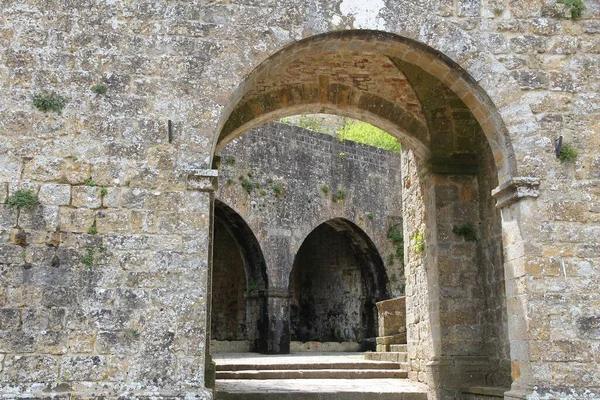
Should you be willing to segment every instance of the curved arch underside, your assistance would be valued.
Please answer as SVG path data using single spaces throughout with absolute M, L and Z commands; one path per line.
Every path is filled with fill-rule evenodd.
M 351 341 L 360 343 L 364 350 L 374 349 L 374 339 L 377 335 L 377 319 L 376 302 L 389 299 L 389 284 L 383 262 L 374 244 L 365 232 L 348 220 L 337 218 L 318 225 L 305 239 L 296 256 L 290 278 L 291 310 L 291 332 L 292 340 L 308 341 Z
M 222 114 L 221 129 L 216 145 L 217 151 L 249 129 L 270 120 L 300 113 L 325 112 L 360 119 L 386 130 L 422 159 L 451 169 L 474 166 L 482 143 L 487 143 L 491 149 L 501 181 L 514 170 L 514 157 L 505 128 L 492 102 L 482 89 L 454 62 L 442 54 L 420 43 L 389 33 L 363 30 L 327 33 L 300 41 L 280 51 L 262 63 L 240 86 Z

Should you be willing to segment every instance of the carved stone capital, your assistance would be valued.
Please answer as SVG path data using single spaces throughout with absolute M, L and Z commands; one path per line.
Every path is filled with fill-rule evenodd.
M 187 186 L 186 186 L 188 190 L 194 190 L 206 192 L 213 192 L 217 190 L 218 186 L 218 170 L 210 169 L 198 169 L 194 170 L 189 170 L 185 171 L 187 176 L 186 183 L 187 181 Z
M 538 178 L 530 177 L 515 177 L 503 183 L 492 191 L 492 195 L 496 200 L 496 208 L 505 208 L 524 198 L 529 198 L 527 197 L 536 198 L 540 196 L 539 188 L 540 182 Z

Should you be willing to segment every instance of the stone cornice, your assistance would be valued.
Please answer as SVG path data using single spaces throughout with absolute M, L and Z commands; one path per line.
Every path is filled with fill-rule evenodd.
M 536 198 L 540 196 L 539 188 L 540 182 L 538 178 L 530 177 L 514 177 L 492 190 L 492 195 L 496 200 L 496 208 L 505 208 L 524 198 Z
M 218 186 L 218 170 L 212 169 L 194 169 L 184 171 L 186 175 L 186 188 L 189 190 L 194 190 L 208 192 L 213 192 L 217 190 Z

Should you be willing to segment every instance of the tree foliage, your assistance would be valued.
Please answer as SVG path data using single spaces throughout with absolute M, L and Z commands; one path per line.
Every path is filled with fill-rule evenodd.
M 399 152 L 401 148 L 401 146 L 397 139 L 380 129 L 372 125 L 362 121 L 347 119 L 344 124 L 335 134 L 336 137 L 341 140 L 349 140 L 392 151 Z

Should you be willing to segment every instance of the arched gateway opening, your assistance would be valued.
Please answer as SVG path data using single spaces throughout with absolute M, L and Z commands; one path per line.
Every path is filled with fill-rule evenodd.
M 303 342 L 342 342 L 359 343 L 361 350 L 375 350 L 375 339 L 377 335 L 377 312 L 375 303 L 389 298 L 388 280 L 383 262 L 374 244 L 362 230 L 350 221 L 338 218 L 323 223 L 313 230 L 305 239 L 296 256 L 290 280 L 291 305 L 290 328 L 292 340 Z
M 215 215 L 214 230 L 212 296 L 211 329 L 212 347 L 222 351 L 250 351 L 265 352 L 267 344 L 265 335 L 267 320 L 264 292 L 267 288 L 266 265 L 259 243 L 249 227 L 239 214 L 219 200 L 215 200 Z
M 447 57 L 421 44 L 392 34 L 370 31 L 345 31 L 321 35 L 292 44 L 261 63 L 240 86 L 222 115 L 220 134 L 215 144 L 216 152 L 251 128 L 276 118 L 307 113 L 327 113 L 359 119 L 372 124 L 395 136 L 403 144 L 403 232 L 405 240 L 406 324 L 408 347 L 409 377 L 428 382 L 433 392 L 440 398 L 456 396 L 474 386 L 509 386 L 511 381 L 509 344 L 500 216 L 490 192 L 514 174 L 514 157 L 503 123 L 492 102 L 472 77 Z M 373 196 L 384 196 L 394 187 L 383 187 Z M 276 337 L 282 333 L 269 331 L 269 337 Z M 279 325 L 270 323 L 269 330 Z

